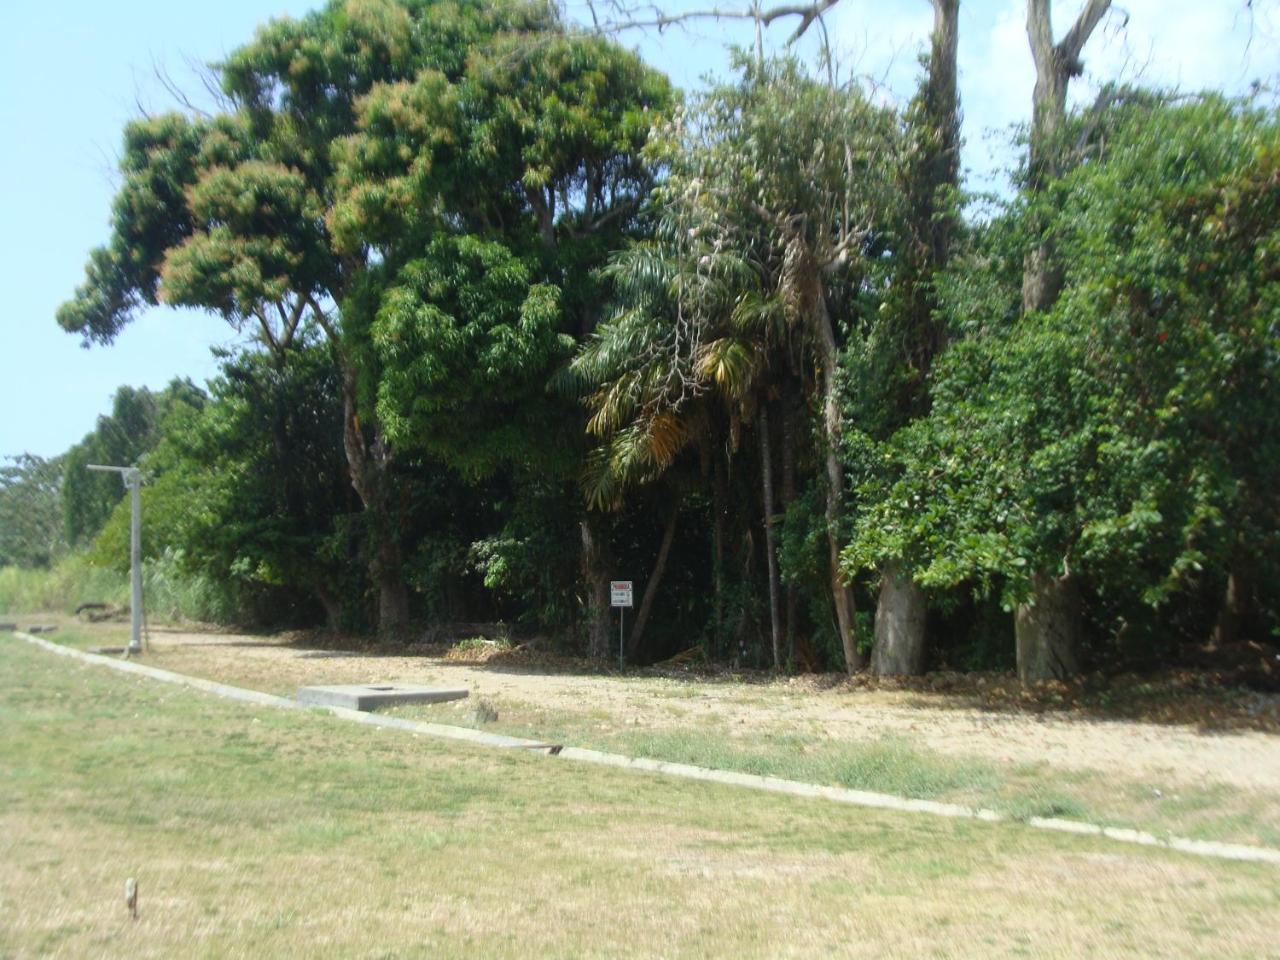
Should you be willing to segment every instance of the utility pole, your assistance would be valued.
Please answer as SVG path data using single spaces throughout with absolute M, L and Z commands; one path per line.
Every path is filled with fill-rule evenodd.
M 126 488 L 130 491 L 131 509 L 130 541 L 131 613 L 131 632 L 128 653 L 134 655 L 141 653 L 142 585 L 140 529 L 141 531 L 141 507 L 140 498 L 141 474 L 139 468 L 88 464 L 87 469 L 99 472 L 114 472 L 120 474 Z

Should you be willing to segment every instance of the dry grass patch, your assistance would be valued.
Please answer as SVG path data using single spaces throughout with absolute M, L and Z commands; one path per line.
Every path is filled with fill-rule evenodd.
M 0 897 L 0 955 L 49 956 L 795 957 L 1206 956 L 1257 957 L 1275 949 L 1274 918 L 1280 899 L 1274 868 L 1203 861 L 1009 827 L 902 816 L 568 764 L 522 753 L 475 749 L 395 732 L 354 726 L 323 715 L 272 712 L 73 664 L 12 641 L 0 640 Z M 140 878 L 142 919 L 130 923 L 121 900 L 125 876 Z

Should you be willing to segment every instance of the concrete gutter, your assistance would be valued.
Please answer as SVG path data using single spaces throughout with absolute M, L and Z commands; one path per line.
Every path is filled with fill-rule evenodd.
M 473 729 L 380 715 L 342 707 L 305 705 L 290 699 L 181 674 L 125 660 L 88 653 L 17 631 L 16 637 L 54 654 L 260 706 L 324 712 L 357 723 L 485 746 L 541 752 L 570 760 L 794 796 L 825 800 L 860 807 L 993 822 L 1021 823 L 1032 828 L 1091 837 L 1219 859 L 1280 865 L 1280 850 L 1265 847 L 1204 841 L 1062 819 L 1033 817 L 1020 821 L 998 811 L 717 769 L 570 747 L 562 747 L 540 741 L 482 732 Z

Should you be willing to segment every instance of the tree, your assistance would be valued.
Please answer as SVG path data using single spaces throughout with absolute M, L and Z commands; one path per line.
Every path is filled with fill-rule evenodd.
M 959 0 L 934 0 L 934 21 L 929 54 L 923 58 L 926 73 L 904 116 L 903 147 L 897 170 L 901 207 L 895 227 L 893 267 L 884 303 L 866 335 L 848 346 L 845 363 L 851 384 L 845 454 L 851 470 L 865 484 L 867 474 L 885 471 L 885 441 L 908 421 L 927 413 L 932 362 L 945 344 L 947 326 L 938 291 L 940 277 L 947 268 L 959 227 L 959 185 L 960 122 L 957 77 Z M 881 567 L 870 669 L 878 675 L 920 674 L 926 665 L 926 596 L 901 557 L 889 557 Z
M 168 115 L 136 121 L 128 126 L 110 242 L 91 255 L 85 283 L 59 312 L 59 323 L 90 341 L 108 342 L 141 306 L 161 302 L 215 310 L 236 328 L 252 327 L 267 348 L 283 357 L 305 324 L 321 329 L 338 357 L 344 410 L 343 440 L 351 482 L 370 516 L 371 575 L 380 590 L 380 626 L 395 630 L 408 619 L 409 604 L 395 514 L 394 452 L 377 414 L 378 370 L 369 346 L 369 326 L 380 296 L 377 283 L 396 279 L 383 251 L 390 235 L 396 238 L 392 269 L 406 262 L 471 202 L 484 202 L 489 227 L 497 227 L 589 177 L 598 158 L 603 175 L 584 192 L 594 200 L 636 170 L 610 152 L 584 157 L 593 122 L 610 94 L 619 96 L 637 67 L 597 91 L 594 69 L 546 6 L 539 4 L 336 0 L 299 21 L 274 21 L 218 67 L 229 109 L 214 116 Z M 519 71 L 501 72 L 513 62 L 527 65 L 556 64 L 581 73 L 576 92 L 594 97 L 571 112 L 550 101 L 542 118 L 502 114 L 524 91 Z M 443 151 L 462 130 L 474 135 L 466 150 L 439 164 L 443 177 L 433 179 L 419 164 L 404 170 L 403 156 L 432 164 L 443 157 L 408 149 L 401 139 L 439 133 Z M 556 149 L 547 155 L 505 153 L 522 142 L 511 134 L 530 129 Z M 416 224 L 395 218 L 415 208 L 402 202 L 410 185 L 420 189 Z M 504 161 L 522 161 L 530 193 L 509 190 L 522 177 Z M 582 229 L 599 227 L 596 208 L 590 208 Z M 567 121 L 575 117 L 588 123 L 585 133 Z M 457 202 L 443 210 L 434 204 L 442 198 Z
M 1088 0 L 1062 41 L 1053 42 L 1051 0 L 1028 0 L 1028 32 L 1036 73 L 1025 188 L 1032 197 L 1042 194 L 1053 180 L 1062 173 L 1067 156 L 1062 138 L 1069 82 L 1084 71 L 1080 57 L 1087 42 L 1109 9 L 1112 0 Z M 1080 635 L 1078 587 L 1073 581 L 1064 557 L 1035 573 L 1031 598 L 1019 608 L 1015 623 L 1020 676 L 1031 680 L 1069 676 L 1078 670 L 1077 639 Z M 1054 250 L 1052 236 L 1033 217 L 1031 247 L 1026 256 L 1022 284 L 1023 313 L 1028 315 L 1047 310 L 1054 305 L 1062 284 L 1062 265 Z
M 113 396 L 111 413 L 99 417 L 95 429 L 65 454 L 61 492 L 65 536 L 70 544 L 83 547 L 99 533 L 112 511 L 124 498 L 125 491 L 117 475 L 88 471 L 87 464 L 134 465 L 160 441 L 160 427 L 165 418 L 181 407 L 199 408 L 205 400 L 204 392 L 188 380 L 174 380 L 163 392 L 155 393 L 145 388 L 120 387 Z
M 1088 146 L 1089 160 L 1054 181 L 1050 228 L 1065 265 L 1059 299 L 1033 322 L 1016 319 L 1015 270 L 1027 207 L 992 225 L 1008 267 L 986 271 L 1009 278 L 1004 322 L 987 297 L 956 315 L 987 317 L 940 359 L 929 416 L 900 430 L 891 443 L 904 472 L 886 490 L 872 491 L 845 559 L 858 569 L 886 556 L 907 557 L 925 585 L 999 590 L 1022 633 L 1051 633 L 1042 659 L 1022 650 L 1018 671 L 1025 682 L 1075 673 L 1084 641 L 1080 614 L 1087 596 L 1112 619 L 1110 642 L 1190 594 L 1206 578 L 1222 586 L 1227 571 L 1242 570 L 1223 609 L 1256 595 L 1239 587 L 1272 556 L 1277 503 L 1268 478 L 1280 454 L 1269 410 L 1277 401 L 1276 335 L 1269 278 L 1275 277 L 1274 174 L 1278 129 L 1272 117 L 1213 97 L 1176 105 L 1149 93 L 1113 90 L 1104 117 L 1091 110 L 1072 120 L 1071 129 Z M 1044 570 L 1063 565 L 1066 578 L 1046 585 Z M 1168 649 L 1168 636 L 1150 641 L 1154 650 Z
M 375 252 L 387 289 L 373 290 L 348 317 L 367 337 L 366 366 L 373 371 L 380 410 L 396 418 L 397 442 L 407 451 L 429 453 L 450 467 L 476 476 L 512 464 L 535 465 L 571 483 L 581 448 L 581 421 L 576 409 L 544 389 L 554 367 L 565 359 L 574 341 L 595 328 L 602 292 L 594 271 L 634 228 L 640 201 L 653 181 L 640 153 L 653 123 L 666 114 L 673 95 L 665 78 L 644 66 L 638 57 L 596 37 L 549 33 L 535 37 L 505 37 L 472 56 L 466 74 L 446 94 L 436 76 L 377 88 L 361 106 L 361 131 L 344 143 L 339 172 L 346 190 L 332 217 L 340 242 Z M 602 656 L 607 648 L 609 548 L 597 517 L 579 517 L 591 649 Z
M 691 416 L 701 395 L 717 390 L 723 398 L 746 397 L 778 347 L 793 336 L 818 366 L 816 384 L 823 413 L 819 430 L 824 448 L 831 594 L 848 669 L 862 663 L 853 635 L 852 595 L 838 566 L 845 480 L 837 448 L 841 433 L 837 329 L 829 296 L 834 283 L 856 286 L 887 203 L 887 165 L 895 147 L 892 114 L 872 106 L 857 89 L 838 89 L 805 78 L 794 61 L 742 66 L 739 84 L 717 88 L 696 102 L 687 122 L 680 116 L 664 128 L 651 151 L 670 171 L 653 199 L 665 222 L 658 245 L 631 253 L 631 269 L 652 289 L 628 305 L 579 366 L 596 365 L 593 430 L 610 441 L 599 455 L 619 475 L 661 472 L 697 433 Z M 630 342 L 637 356 L 625 357 Z
M 246 622 L 278 622 L 283 609 L 302 620 L 313 619 L 312 611 L 323 609 L 330 626 L 357 627 L 367 622 L 359 598 L 363 584 L 352 566 L 357 557 L 351 530 L 360 511 L 345 476 L 345 461 L 337 429 L 342 417 L 338 372 L 327 347 L 310 337 L 298 337 L 284 356 L 250 350 L 226 357 L 203 408 L 179 407 L 158 425 L 158 443 L 141 461 L 147 481 L 143 489 L 143 558 L 174 557 L 185 573 L 210 577 L 235 604 L 233 615 Z M 105 564 L 117 565 L 127 556 L 129 505 L 118 506 L 94 543 L 93 554 Z
M 60 498 L 64 457 L 48 459 L 29 454 L 6 457 L 9 463 L 0 467 L 0 567 L 11 565 L 26 568 L 49 567 L 65 548 Z

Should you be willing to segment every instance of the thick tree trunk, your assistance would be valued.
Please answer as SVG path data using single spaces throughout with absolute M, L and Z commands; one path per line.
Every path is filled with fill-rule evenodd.
M 884 568 L 875 619 L 875 633 L 871 667 L 875 674 L 883 676 L 915 676 L 924 673 L 926 654 L 926 631 L 927 605 L 924 593 L 911 577 L 896 564 L 888 564 Z
M 924 155 L 911 173 L 920 180 L 910 185 L 909 193 L 913 195 L 913 230 L 922 246 L 925 271 L 918 301 L 922 311 L 911 320 L 929 334 L 924 340 L 923 373 L 927 373 L 933 356 L 941 347 L 945 326 L 935 321 L 936 297 L 934 275 L 947 266 L 958 222 L 953 199 L 948 195 L 960 186 L 960 112 L 957 69 L 959 0 L 933 0 L 934 16 L 927 76 L 923 92 L 923 122 L 927 125 Z
M 760 440 L 761 474 L 767 572 L 773 666 L 776 671 L 782 668 L 782 647 L 779 587 L 774 528 L 773 476 L 767 405 L 761 404 L 758 428 Z
M 1027 192 L 1036 197 L 1064 172 L 1068 159 L 1061 139 L 1066 119 L 1066 104 L 1070 80 L 1084 71 L 1080 56 L 1086 43 L 1111 6 L 1111 0 L 1088 0 L 1071 28 L 1059 43 L 1053 41 L 1051 0 L 1028 0 L 1027 29 L 1036 72 L 1029 148 Z M 1080 598 L 1069 574 L 1058 577 L 1038 573 L 1033 582 L 1033 603 L 1017 608 L 1015 629 L 1019 675 L 1023 682 L 1072 676 L 1078 671 L 1077 656 L 1081 626 Z M 1052 307 L 1063 287 L 1064 271 L 1053 244 L 1042 223 L 1031 222 L 1036 235 L 1024 259 L 1022 294 L 1023 316 Z
M 403 576 L 403 557 L 400 545 L 394 534 L 384 533 L 377 548 L 377 559 L 372 569 L 378 589 L 379 600 L 378 617 L 379 634 L 393 635 L 405 629 L 410 620 L 410 600 L 408 588 Z
M 634 623 L 627 640 L 627 648 L 630 654 L 638 653 L 648 623 L 656 596 L 664 574 L 676 530 L 679 510 L 679 502 L 674 503 L 665 527 L 662 541 L 643 595 Z
M 812 322 L 822 371 L 823 419 L 827 487 L 825 517 L 827 526 L 831 589 L 837 624 L 847 671 L 851 674 L 865 666 L 865 660 L 857 648 L 854 626 L 855 608 L 853 594 L 842 573 L 840 563 L 841 544 L 840 525 L 843 514 L 844 473 L 839 454 L 842 415 L 840 405 L 837 371 L 838 365 L 838 349 L 830 316 L 825 303 L 825 293 L 818 282 L 818 288 L 812 299 Z
M 399 544 L 394 533 L 394 524 L 387 508 L 390 499 L 387 478 L 390 456 L 376 430 L 373 443 L 367 442 L 357 411 L 356 372 L 344 357 L 341 364 L 344 417 L 344 445 L 351 482 L 366 512 L 371 515 L 374 547 L 369 569 L 371 578 L 378 591 L 378 628 L 380 632 L 395 632 L 405 629 L 409 620 L 409 592 L 403 576 L 403 563 Z
M 588 647 L 588 655 L 593 658 L 603 659 L 610 655 L 610 604 L 608 547 L 604 532 L 597 517 L 589 515 L 580 521 L 581 544 L 581 573 L 586 594 Z
M 1082 605 L 1075 579 L 1069 574 L 1057 576 L 1043 573 L 1034 575 L 1031 601 L 1018 606 L 1015 613 L 1015 629 L 1019 680 L 1024 684 L 1047 680 L 1071 678 L 1079 672 L 1078 655 L 1082 631 Z
M 903 419 L 926 416 L 929 404 L 928 379 L 934 358 L 944 346 L 947 325 L 940 318 L 936 278 L 947 265 L 958 220 L 949 194 L 959 186 L 959 107 L 957 77 L 958 22 L 959 0 L 933 0 L 934 16 L 927 76 L 913 106 L 916 138 L 911 158 L 902 166 L 910 243 L 905 247 L 899 281 L 903 284 L 906 306 L 903 348 L 915 375 L 900 398 Z M 881 586 L 877 604 L 871 668 L 877 675 L 916 675 L 923 671 L 927 653 L 926 606 L 923 592 L 892 563 L 881 570 Z

